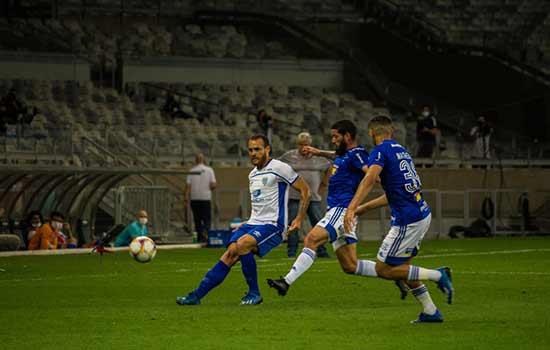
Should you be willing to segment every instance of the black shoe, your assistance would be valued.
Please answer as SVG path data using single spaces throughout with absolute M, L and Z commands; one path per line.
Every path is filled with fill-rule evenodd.
M 290 286 L 282 277 L 281 278 L 276 280 L 268 279 L 266 280 L 270 288 L 275 288 L 280 296 L 285 296 L 287 293 Z
M 408 287 L 405 282 L 406 281 L 400 280 L 396 281 L 395 280 L 395 284 L 399 289 L 401 294 L 400 296 L 401 300 L 405 300 L 406 296 L 407 298 L 408 291 Z

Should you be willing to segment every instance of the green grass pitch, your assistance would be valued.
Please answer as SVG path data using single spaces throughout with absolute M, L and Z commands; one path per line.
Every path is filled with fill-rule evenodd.
M 183 307 L 176 305 L 175 298 L 193 289 L 221 254 L 222 249 L 160 250 L 151 264 L 140 264 L 132 260 L 127 253 L 108 254 L 101 261 L 98 255 L 37 256 L 0 258 L 0 345 L 2 349 L 320 349 L 393 349 L 405 347 L 415 349 L 550 349 L 550 239 L 534 238 L 530 239 L 491 239 L 425 242 L 415 264 L 426 267 L 452 266 L 456 304 L 446 305 L 443 294 L 430 282 L 426 282 L 434 301 L 444 315 L 445 323 L 413 325 L 409 323 L 420 312 L 420 307 L 411 295 L 402 302 L 392 282 L 347 275 L 341 272 L 336 259 L 318 259 L 310 270 L 293 286 L 286 297 L 280 297 L 265 284 L 265 279 L 285 274 L 294 260 L 285 257 L 285 247 L 279 247 L 257 263 L 264 303 L 258 306 L 240 306 L 239 302 L 247 288 L 237 264 L 223 284 L 209 294 L 200 306 Z M 378 246 L 377 242 L 365 242 L 358 245 L 359 257 L 372 259 Z

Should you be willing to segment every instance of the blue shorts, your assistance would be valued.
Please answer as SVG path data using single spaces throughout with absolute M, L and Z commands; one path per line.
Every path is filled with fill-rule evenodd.
M 255 238 L 257 242 L 258 250 L 257 255 L 262 257 L 282 242 L 282 237 L 283 229 L 274 225 L 267 224 L 261 225 L 254 225 L 244 224 L 239 229 L 234 232 L 227 245 L 236 242 L 241 237 L 246 234 L 248 234 Z

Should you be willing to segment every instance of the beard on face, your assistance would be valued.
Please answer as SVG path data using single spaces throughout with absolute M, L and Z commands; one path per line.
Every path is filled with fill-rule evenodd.
M 345 154 L 347 150 L 346 144 L 345 144 L 344 140 L 342 140 L 339 145 L 340 146 L 335 146 L 335 150 L 336 154 L 340 156 Z
M 264 155 L 258 157 L 255 159 L 256 163 L 254 164 L 254 161 L 252 161 L 253 165 L 256 165 L 264 164 L 267 158 L 267 153 L 262 154 Z

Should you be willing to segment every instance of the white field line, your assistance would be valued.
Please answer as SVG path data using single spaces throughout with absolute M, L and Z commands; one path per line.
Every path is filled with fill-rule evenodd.
M 75 249 L 67 249 L 45 250 L 23 251 L 18 251 L 0 252 L 0 258 L 4 257 L 21 256 L 33 256 L 56 255 L 66 255 L 87 254 L 92 252 L 92 248 L 77 248 Z M 203 245 L 198 243 L 192 244 L 181 244 L 165 245 L 157 246 L 157 250 L 189 249 L 197 249 L 203 247 Z M 127 251 L 129 247 L 107 247 L 106 249 L 112 252 Z
M 123 275 L 127 275 L 127 273 L 105 273 L 103 274 L 92 274 L 64 276 L 59 276 L 47 278 L 42 277 L 25 279 L 0 279 L 0 283 L 7 283 L 33 281 L 56 280 L 61 280 L 79 278 L 98 278 L 103 279 L 111 277 L 117 277 Z M 492 255 L 499 254 L 516 254 L 536 252 L 549 252 L 550 249 L 524 249 L 520 250 L 493 251 L 481 252 L 456 253 L 440 254 L 435 254 L 416 257 L 416 259 L 424 257 L 432 258 L 435 257 L 460 256 Z M 550 275 L 550 272 L 510 271 L 459 271 L 453 270 L 453 274 L 498 275 L 539 275 L 543 276 Z M 273 259 L 259 259 L 261 271 L 276 271 L 275 267 L 281 266 L 290 267 L 295 259 L 288 258 L 277 258 Z M 149 271 L 140 273 L 153 274 L 177 274 L 190 272 L 194 271 L 194 267 L 203 266 L 209 266 L 213 263 L 200 262 L 202 263 L 192 263 L 193 268 L 180 268 L 176 270 L 168 271 Z M 329 264 L 337 264 L 337 259 L 317 259 L 313 266 Z M 274 263 L 270 261 L 285 261 Z M 0 272 L 7 272 L 3 268 Z M 372 254 L 360 254 L 363 256 Z M 319 272 L 323 270 L 311 270 Z M 285 272 L 284 268 L 281 273 Z
M 521 250 L 510 250 L 496 251 L 476 252 L 454 253 L 438 254 L 434 254 L 420 255 L 414 258 L 416 259 L 423 258 L 445 257 L 458 256 L 473 256 L 486 255 L 509 254 L 527 253 L 536 252 L 550 252 L 550 249 L 523 249 Z

